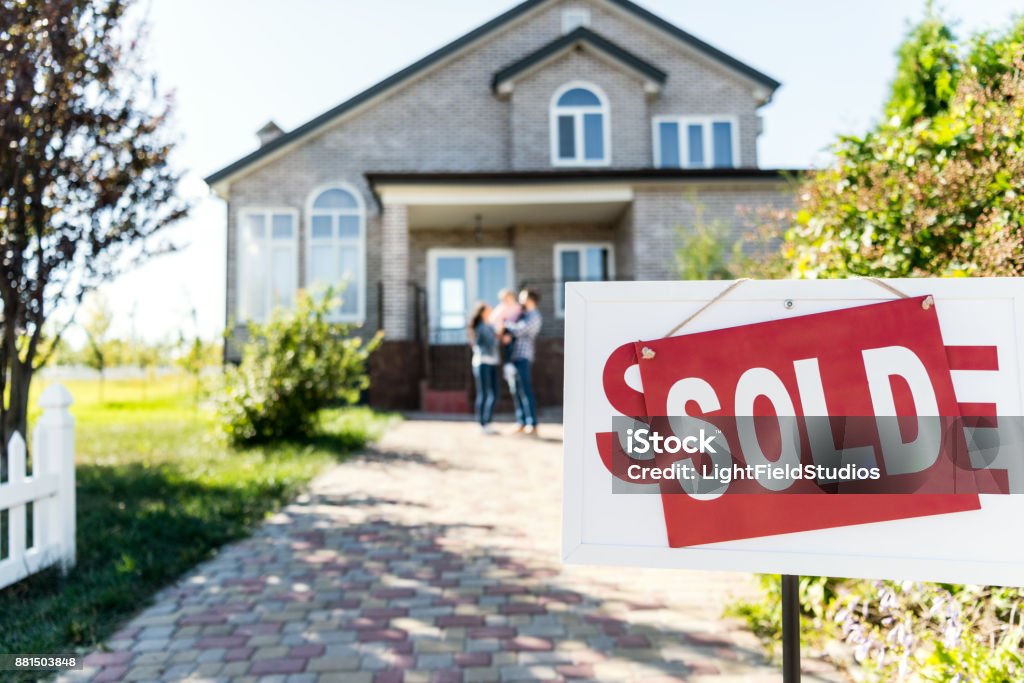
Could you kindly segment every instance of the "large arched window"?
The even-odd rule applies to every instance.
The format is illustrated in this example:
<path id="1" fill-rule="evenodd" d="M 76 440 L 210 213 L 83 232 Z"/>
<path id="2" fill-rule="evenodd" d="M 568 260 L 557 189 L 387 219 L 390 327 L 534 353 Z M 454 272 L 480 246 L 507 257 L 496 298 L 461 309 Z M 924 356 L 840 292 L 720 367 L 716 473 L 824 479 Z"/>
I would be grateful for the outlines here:
<path id="1" fill-rule="evenodd" d="M 569 83 L 556 90 L 551 102 L 550 125 L 552 164 L 558 166 L 608 165 L 610 159 L 609 114 L 608 101 L 601 90 L 592 84 L 582 83 Z"/>
<path id="2" fill-rule="evenodd" d="M 343 321 L 362 321 L 365 316 L 365 212 L 362 200 L 354 188 L 344 185 L 335 185 L 327 188 L 322 188 L 313 193 L 309 209 L 307 264 L 307 281 L 311 289 L 333 287 L 342 300 L 336 319 Z"/>

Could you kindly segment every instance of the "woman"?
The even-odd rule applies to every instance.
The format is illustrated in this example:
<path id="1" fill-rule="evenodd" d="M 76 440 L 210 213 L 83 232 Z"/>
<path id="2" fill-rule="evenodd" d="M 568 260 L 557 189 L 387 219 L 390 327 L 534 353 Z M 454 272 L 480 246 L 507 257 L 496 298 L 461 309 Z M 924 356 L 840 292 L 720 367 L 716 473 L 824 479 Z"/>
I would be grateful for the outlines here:
<path id="1" fill-rule="evenodd" d="M 498 371 L 498 344 L 497 331 L 487 322 L 492 308 L 485 302 L 481 302 L 476 305 L 468 326 L 469 339 L 472 346 L 472 367 L 476 390 L 475 410 L 477 419 L 484 434 L 492 434 L 496 433 L 490 424 L 497 395 Z"/>

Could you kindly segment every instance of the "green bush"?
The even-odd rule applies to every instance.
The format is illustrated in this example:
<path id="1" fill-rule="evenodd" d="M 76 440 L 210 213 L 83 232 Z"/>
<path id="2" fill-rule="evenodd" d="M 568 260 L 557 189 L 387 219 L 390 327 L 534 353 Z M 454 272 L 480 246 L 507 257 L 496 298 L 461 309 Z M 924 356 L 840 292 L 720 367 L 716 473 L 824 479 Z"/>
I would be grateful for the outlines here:
<path id="1" fill-rule="evenodd" d="M 219 411 L 226 434 L 235 445 L 311 437 L 318 429 L 320 409 L 333 405 L 354 403 L 369 385 L 366 363 L 369 355 L 379 343 L 379 335 L 367 343 L 351 334 L 351 326 L 331 322 L 331 313 L 337 309 L 338 301 L 329 290 L 324 296 L 317 296 L 301 293 L 293 310 L 277 310 L 266 324 L 250 323 L 248 327 L 249 340 L 244 347 L 240 365 L 227 371 L 225 378 L 225 393 Z"/>
<path id="2" fill-rule="evenodd" d="M 1024 274 L 1024 29 L 1024 17 L 1001 33 L 983 34 L 961 48 L 951 42 L 951 31 L 933 14 L 912 31 L 900 51 L 900 63 L 886 119 L 863 135 L 844 136 L 834 145 L 835 163 L 805 176 L 794 210 L 781 213 L 776 228 L 786 237 L 782 255 L 790 262 L 792 276 L 814 278 L 858 276 L 893 277 L 942 276 L 1003 276 Z"/>

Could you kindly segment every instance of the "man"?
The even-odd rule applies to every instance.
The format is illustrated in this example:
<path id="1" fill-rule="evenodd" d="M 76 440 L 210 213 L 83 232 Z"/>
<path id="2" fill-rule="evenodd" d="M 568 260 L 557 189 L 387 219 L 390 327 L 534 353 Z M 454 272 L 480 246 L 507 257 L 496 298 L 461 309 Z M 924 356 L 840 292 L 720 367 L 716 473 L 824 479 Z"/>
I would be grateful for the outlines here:
<path id="1" fill-rule="evenodd" d="M 538 309 L 539 294 L 531 289 L 523 289 L 519 296 L 519 302 L 523 308 L 523 312 L 518 321 L 505 324 L 505 331 L 513 335 L 511 362 L 515 371 L 507 374 L 510 391 L 514 400 L 519 433 L 537 435 L 536 401 L 532 385 L 532 367 L 535 356 L 536 339 L 542 326 L 542 317 Z"/>

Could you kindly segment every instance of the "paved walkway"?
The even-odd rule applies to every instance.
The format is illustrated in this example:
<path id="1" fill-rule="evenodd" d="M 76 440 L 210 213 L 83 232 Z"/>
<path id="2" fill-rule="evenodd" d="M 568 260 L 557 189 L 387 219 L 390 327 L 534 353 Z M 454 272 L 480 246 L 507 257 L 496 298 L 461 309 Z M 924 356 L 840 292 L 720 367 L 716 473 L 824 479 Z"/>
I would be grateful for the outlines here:
<path id="1" fill-rule="evenodd" d="M 410 419 L 388 434 L 376 448 L 327 472 L 315 482 L 310 493 L 276 515 L 250 539 L 225 548 L 216 558 L 196 568 L 87 659 L 87 668 L 61 680 L 117 681 L 193 680 L 374 683 L 448 681 L 515 681 L 588 679 L 604 681 L 780 681 L 780 673 L 766 664 L 756 638 L 719 616 L 729 597 L 753 591 L 749 577 L 732 574 L 560 566 L 561 427 L 543 424 L 540 438 L 482 435 L 468 422 Z"/>

